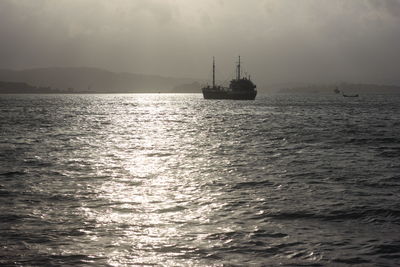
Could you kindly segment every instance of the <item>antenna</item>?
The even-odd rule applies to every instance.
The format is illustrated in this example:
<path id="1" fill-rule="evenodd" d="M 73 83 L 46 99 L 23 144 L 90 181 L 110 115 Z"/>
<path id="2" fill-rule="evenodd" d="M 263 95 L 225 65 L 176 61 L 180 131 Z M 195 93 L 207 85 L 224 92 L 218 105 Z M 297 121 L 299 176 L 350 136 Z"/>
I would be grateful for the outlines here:
<path id="1" fill-rule="evenodd" d="M 240 80 L 241 73 L 240 66 L 241 68 L 240 64 L 241 64 L 240 60 L 240 56 L 239 54 L 239 59 L 237 67 L 237 80 Z"/>
<path id="2" fill-rule="evenodd" d="M 215 86 L 215 58 L 213 55 L 213 89 Z"/>

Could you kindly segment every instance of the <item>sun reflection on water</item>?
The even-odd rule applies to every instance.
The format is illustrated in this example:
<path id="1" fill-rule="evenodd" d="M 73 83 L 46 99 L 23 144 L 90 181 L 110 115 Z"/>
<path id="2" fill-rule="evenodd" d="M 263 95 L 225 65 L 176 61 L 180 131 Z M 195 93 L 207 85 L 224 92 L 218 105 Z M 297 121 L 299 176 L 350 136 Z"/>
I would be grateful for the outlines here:
<path id="1" fill-rule="evenodd" d="M 191 129 L 192 125 L 191 117 L 183 112 L 176 112 L 174 105 L 154 105 L 154 99 L 149 100 L 145 96 L 141 100 L 135 99 L 135 104 L 121 116 L 112 119 L 120 128 L 112 127 L 98 155 L 98 163 L 107 166 L 109 179 L 103 181 L 95 192 L 100 202 L 98 206 L 82 208 L 89 221 L 94 220 L 97 228 L 108 228 L 111 236 L 97 236 L 97 242 L 109 243 L 110 249 L 107 253 L 109 260 L 109 264 L 117 266 L 123 265 L 127 261 L 139 263 L 158 263 L 162 261 L 178 264 L 171 262 L 174 257 L 183 256 L 196 248 L 188 249 L 186 244 L 196 242 L 203 232 L 201 228 L 209 222 L 209 214 L 216 208 L 211 195 L 205 195 L 202 186 L 201 172 L 192 169 L 196 163 L 195 146 L 189 142 L 197 142 L 195 132 Z M 196 227 L 200 227 L 197 234 L 193 235 L 193 231 Z M 163 255 L 164 259 L 159 258 Z"/>

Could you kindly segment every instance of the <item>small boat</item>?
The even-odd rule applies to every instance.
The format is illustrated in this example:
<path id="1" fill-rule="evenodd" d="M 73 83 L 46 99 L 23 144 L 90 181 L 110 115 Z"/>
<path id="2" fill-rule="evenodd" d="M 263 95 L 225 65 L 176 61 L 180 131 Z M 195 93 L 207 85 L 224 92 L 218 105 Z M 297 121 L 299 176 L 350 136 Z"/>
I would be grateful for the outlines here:
<path id="1" fill-rule="evenodd" d="M 213 75 L 212 86 L 207 86 L 202 89 L 204 99 L 220 99 L 243 100 L 254 100 L 257 94 L 256 85 L 250 80 L 250 76 L 246 77 L 241 77 L 241 70 L 240 55 L 239 60 L 237 67 L 236 79 L 232 79 L 230 83 L 229 87 L 217 86 L 215 83 L 215 60 L 213 57 Z"/>
<path id="2" fill-rule="evenodd" d="M 350 95 L 343 94 L 343 97 L 359 97 L 359 95 L 358 94 Z"/>
<path id="3" fill-rule="evenodd" d="M 337 86 L 334 90 L 335 95 L 336 94 L 339 94 L 340 92 L 340 91 Z"/>

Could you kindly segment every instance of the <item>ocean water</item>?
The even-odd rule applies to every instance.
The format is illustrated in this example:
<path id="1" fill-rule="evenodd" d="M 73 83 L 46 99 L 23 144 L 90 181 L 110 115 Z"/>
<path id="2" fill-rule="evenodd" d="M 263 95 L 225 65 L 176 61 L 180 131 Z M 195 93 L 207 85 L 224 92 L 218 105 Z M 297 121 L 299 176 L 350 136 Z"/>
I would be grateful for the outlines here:
<path id="1" fill-rule="evenodd" d="M 128 94 L 124 95 L 0 95 L 0 266 L 7 266 L 249 266 L 396 266 L 400 263 L 400 96 L 364 95 L 358 98 L 345 98 L 335 95 L 259 95 L 255 101 L 203 100 L 200 94 Z"/>

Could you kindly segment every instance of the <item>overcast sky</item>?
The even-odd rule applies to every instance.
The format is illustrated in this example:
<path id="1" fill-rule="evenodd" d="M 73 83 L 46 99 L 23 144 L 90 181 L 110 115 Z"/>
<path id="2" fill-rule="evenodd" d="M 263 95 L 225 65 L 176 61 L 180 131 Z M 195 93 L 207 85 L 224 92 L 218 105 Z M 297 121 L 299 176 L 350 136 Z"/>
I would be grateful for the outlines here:
<path id="1" fill-rule="evenodd" d="M 91 66 L 119 72 L 130 72 L 205 79 L 210 77 L 212 56 L 216 56 L 218 78 L 222 80 L 229 79 L 234 72 L 234 64 L 239 53 L 242 57 L 245 68 L 259 85 L 287 82 L 334 82 L 338 81 L 400 84 L 400 0 L 0 0 L 0 67 L 17 69 L 54 66 Z"/>

